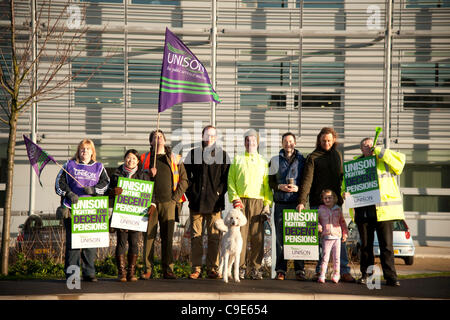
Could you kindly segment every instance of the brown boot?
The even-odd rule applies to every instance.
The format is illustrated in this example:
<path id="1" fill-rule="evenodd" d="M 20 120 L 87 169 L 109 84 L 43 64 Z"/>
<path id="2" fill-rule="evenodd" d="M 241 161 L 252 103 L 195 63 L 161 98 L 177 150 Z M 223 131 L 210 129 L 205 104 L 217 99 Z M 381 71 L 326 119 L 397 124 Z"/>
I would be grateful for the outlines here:
<path id="1" fill-rule="evenodd" d="M 135 275 L 136 266 L 137 256 L 136 254 L 128 254 L 128 267 L 127 280 L 133 282 L 137 281 L 137 277 Z"/>
<path id="2" fill-rule="evenodd" d="M 118 255 L 116 256 L 118 271 L 118 281 L 122 282 L 126 282 L 127 281 L 126 274 L 126 268 L 125 255 Z"/>

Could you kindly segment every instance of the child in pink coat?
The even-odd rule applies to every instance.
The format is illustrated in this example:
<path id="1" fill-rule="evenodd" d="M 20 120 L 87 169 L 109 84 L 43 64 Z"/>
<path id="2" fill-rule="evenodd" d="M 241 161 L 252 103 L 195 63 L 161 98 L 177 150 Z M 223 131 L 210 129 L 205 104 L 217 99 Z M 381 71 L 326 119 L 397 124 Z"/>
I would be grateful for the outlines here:
<path id="1" fill-rule="evenodd" d="M 338 199 L 335 193 L 332 190 L 326 189 L 321 192 L 321 197 L 323 204 L 318 207 L 319 223 L 318 230 L 321 235 L 322 239 L 323 257 L 320 274 L 318 281 L 320 283 L 325 283 L 325 277 L 330 256 L 332 253 L 333 261 L 334 273 L 331 280 L 335 283 L 338 283 L 340 278 L 340 255 L 341 237 L 343 242 L 345 242 L 348 235 L 348 231 L 341 208 L 337 204 Z"/>

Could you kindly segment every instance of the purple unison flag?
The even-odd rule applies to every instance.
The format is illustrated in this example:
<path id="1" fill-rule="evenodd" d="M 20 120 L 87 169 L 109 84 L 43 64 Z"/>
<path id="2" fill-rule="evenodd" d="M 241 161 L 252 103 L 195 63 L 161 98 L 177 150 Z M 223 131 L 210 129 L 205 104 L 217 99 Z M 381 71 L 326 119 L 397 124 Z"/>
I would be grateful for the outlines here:
<path id="1" fill-rule="evenodd" d="M 213 88 L 207 72 L 204 66 L 181 40 L 166 27 L 164 52 L 161 73 L 158 112 L 162 112 L 167 109 L 178 103 L 185 102 L 203 102 L 214 101 L 218 103 L 222 102 Z"/>
<path id="2" fill-rule="evenodd" d="M 40 175 L 45 166 L 50 160 L 56 163 L 56 160 L 52 157 L 45 151 L 36 144 L 32 142 L 29 138 L 24 135 L 23 136 L 26 147 L 28 156 L 30 163 L 34 169 L 39 179 L 39 183 L 43 186 L 40 180 Z"/>

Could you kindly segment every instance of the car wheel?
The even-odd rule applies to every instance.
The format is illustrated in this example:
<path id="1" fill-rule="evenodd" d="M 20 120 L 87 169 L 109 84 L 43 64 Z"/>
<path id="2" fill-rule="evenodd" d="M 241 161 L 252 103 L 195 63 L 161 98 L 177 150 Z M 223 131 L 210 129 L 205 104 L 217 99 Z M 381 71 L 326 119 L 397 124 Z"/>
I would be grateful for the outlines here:
<path id="1" fill-rule="evenodd" d="M 414 256 L 406 256 L 408 257 L 403 257 L 403 261 L 404 260 L 406 265 L 413 265 L 414 260 Z"/>

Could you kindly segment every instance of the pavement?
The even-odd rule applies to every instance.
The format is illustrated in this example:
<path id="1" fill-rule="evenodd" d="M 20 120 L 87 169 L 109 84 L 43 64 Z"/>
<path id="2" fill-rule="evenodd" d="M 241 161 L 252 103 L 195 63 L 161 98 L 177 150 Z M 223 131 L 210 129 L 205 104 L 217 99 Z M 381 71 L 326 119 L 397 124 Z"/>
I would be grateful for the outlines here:
<path id="1" fill-rule="evenodd" d="M 450 247 L 442 247 L 422 246 L 416 246 L 415 249 L 415 258 L 421 258 L 440 259 L 450 259 Z"/>
<path id="2" fill-rule="evenodd" d="M 297 300 L 405 300 L 443 299 L 450 302 L 450 277 L 437 275 L 433 277 L 400 279 L 401 287 L 386 286 L 384 280 L 373 279 L 371 286 L 361 285 L 354 283 L 341 283 L 335 284 L 328 280 L 325 284 L 308 281 L 297 281 L 293 279 L 278 281 L 270 279 L 260 280 L 243 280 L 239 283 L 231 282 L 227 284 L 220 280 L 202 279 L 194 280 L 184 279 L 168 280 L 162 279 L 140 280 L 134 283 L 121 283 L 114 279 L 101 279 L 96 283 L 92 283 L 81 281 L 78 288 L 69 289 L 65 280 L 19 280 L 15 281 L 5 280 L 0 281 L 0 300 L 92 300 L 121 301 L 128 300 L 177 301 L 181 303 L 185 301 L 219 301 L 242 300 L 254 301 Z M 450 258 L 450 248 L 426 247 L 416 247 L 416 258 L 445 259 L 444 266 Z M 352 264 L 352 274 L 358 276 L 359 265 Z M 312 274 L 314 265 L 309 265 L 307 273 Z M 416 273 L 425 273 L 421 270 Z M 398 274 L 403 275 L 400 270 Z M 450 259 L 448 263 L 450 268 Z"/>

